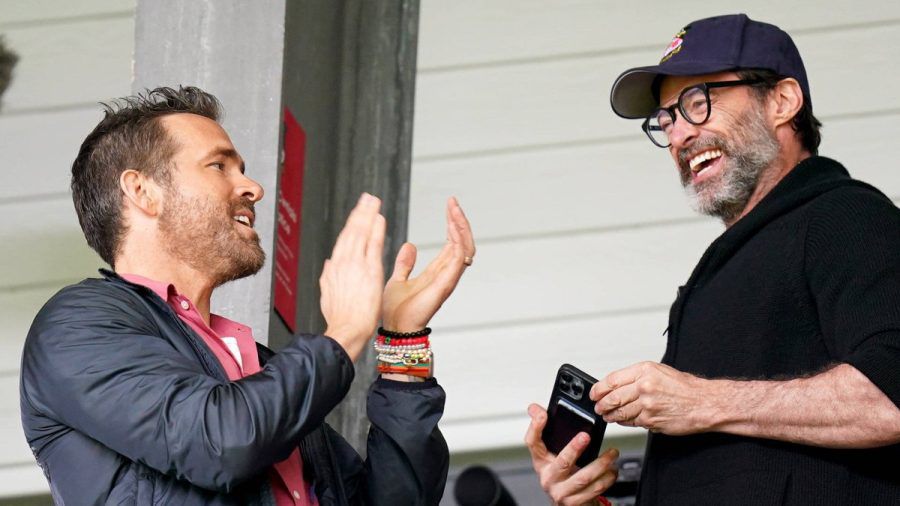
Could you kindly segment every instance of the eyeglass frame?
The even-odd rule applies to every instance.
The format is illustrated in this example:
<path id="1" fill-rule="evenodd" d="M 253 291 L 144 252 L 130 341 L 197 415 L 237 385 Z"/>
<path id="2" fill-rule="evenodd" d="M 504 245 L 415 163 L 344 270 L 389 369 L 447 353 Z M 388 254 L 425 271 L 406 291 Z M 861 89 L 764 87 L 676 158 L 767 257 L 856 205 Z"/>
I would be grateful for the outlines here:
<path id="1" fill-rule="evenodd" d="M 672 126 L 677 120 L 676 109 L 679 111 L 681 116 L 689 123 L 695 125 L 700 125 L 708 121 L 712 111 L 709 89 L 724 88 L 745 85 L 753 86 L 765 83 L 765 80 L 758 78 L 753 79 L 745 79 L 737 80 L 699 83 L 685 88 L 679 95 L 678 100 L 670 106 L 666 107 L 658 107 L 649 113 L 642 124 L 642 129 L 654 145 L 661 148 L 667 148 L 671 146 L 671 142 L 665 145 L 661 145 L 655 140 L 650 131 L 650 120 L 661 112 L 666 112 L 672 120 Z M 706 101 L 706 114 L 702 121 L 692 121 L 689 115 L 685 112 L 682 100 L 687 93 L 698 88 L 703 91 Z"/>

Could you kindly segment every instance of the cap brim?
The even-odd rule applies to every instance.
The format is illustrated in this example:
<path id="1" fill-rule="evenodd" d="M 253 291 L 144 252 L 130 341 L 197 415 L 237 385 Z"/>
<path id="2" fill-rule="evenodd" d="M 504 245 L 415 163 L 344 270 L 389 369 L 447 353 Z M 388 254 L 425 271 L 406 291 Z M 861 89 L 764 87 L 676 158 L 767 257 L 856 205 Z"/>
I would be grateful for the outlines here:
<path id="1" fill-rule="evenodd" d="M 632 68 L 625 71 L 615 80 L 610 93 L 610 101 L 613 111 L 619 116 L 626 119 L 639 119 L 644 118 L 658 106 L 658 100 L 653 93 L 653 82 L 659 76 L 674 75 L 678 76 L 697 75 L 733 70 L 731 64 L 702 63 L 686 61 L 661 65 Z"/>

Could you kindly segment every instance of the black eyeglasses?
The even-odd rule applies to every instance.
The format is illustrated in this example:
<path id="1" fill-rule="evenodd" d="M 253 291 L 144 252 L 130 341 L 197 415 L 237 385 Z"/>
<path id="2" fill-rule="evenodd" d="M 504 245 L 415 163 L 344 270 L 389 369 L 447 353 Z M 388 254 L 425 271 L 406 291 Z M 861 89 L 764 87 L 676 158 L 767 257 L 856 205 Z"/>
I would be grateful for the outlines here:
<path id="1" fill-rule="evenodd" d="M 705 123 L 709 118 L 711 110 L 709 89 L 746 85 L 754 85 L 762 83 L 763 79 L 746 79 L 740 80 L 702 83 L 685 88 L 680 94 L 676 103 L 668 107 L 661 107 L 653 110 L 643 122 L 642 129 L 656 146 L 666 148 L 670 146 L 669 134 L 676 120 L 676 107 L 683 118 L 691 124 L 698 125 Z"/>

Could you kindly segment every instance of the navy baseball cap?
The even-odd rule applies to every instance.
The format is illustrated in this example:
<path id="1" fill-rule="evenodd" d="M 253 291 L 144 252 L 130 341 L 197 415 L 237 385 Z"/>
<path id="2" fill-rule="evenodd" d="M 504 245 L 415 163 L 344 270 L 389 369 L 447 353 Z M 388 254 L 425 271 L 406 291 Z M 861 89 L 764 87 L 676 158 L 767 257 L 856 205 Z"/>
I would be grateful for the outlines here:
<path id="1" fill-rule="evenodd" d="M 782 76 L 795 78 L 800 84 L 805 100 L 811 104 L 809 86 L 804 66 L 798 50 L 790 36 L 778 27 L 750 19 L 744 14 L 711 17 L 692 22 L 677 33 L 666 49 L 658 65 L 632 68 L 622 73 L 613 84 L 610 96 L 611 107 L 616 114 L 627 119 L 645 118 L 658 104 L 658 79 L 662 76 L 687 76 L 739 70 L 768 69 Z"/>

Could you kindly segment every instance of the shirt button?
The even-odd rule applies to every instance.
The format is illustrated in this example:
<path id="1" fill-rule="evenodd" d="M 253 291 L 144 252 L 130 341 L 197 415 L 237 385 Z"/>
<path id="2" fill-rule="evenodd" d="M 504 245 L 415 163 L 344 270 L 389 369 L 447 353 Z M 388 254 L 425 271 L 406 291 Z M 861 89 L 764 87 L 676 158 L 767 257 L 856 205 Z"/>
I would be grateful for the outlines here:
<path id="1" fill-rule="evenodd" d="M 188 310 L 190 309 L 190 305 L 188 301 L 184 300 L 182 300 L 180 304 L 183 310 Z"/>
<path id="2" fill-rule="evenodd" d="M 295 490 L 293 490 L 292 493 L 293 497 L 298 500 L 301 498 L 301 495 L 299 491 Z"/>

